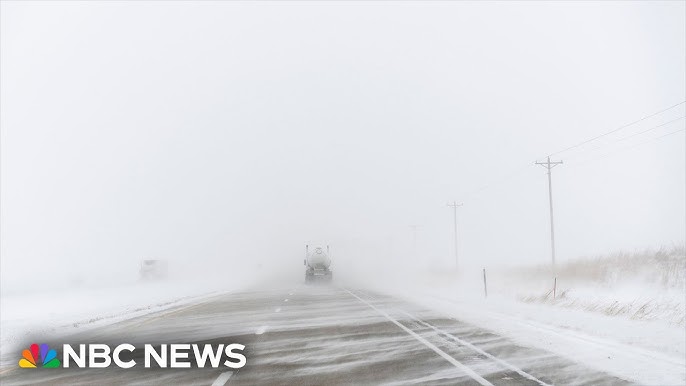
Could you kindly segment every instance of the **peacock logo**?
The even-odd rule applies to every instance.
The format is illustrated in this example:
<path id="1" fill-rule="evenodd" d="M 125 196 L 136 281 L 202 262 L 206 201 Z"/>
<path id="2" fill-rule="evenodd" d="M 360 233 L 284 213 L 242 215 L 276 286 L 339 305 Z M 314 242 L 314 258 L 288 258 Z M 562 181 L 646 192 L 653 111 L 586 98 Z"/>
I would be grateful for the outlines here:
<path id="1" fill-rule="evenodd" d="M 35 368 L 39 367 L 48 368 L 59 368 L 61 365 L 60 359 L 57 359 L 57 354 L 55 350 L 49 348 L 48 344 L 43 344 L 39 345 L 34 343 L 30 347 L 30 349 L 23 350 L 22 354 L 23 358 L 19 360 L 19 366 L 22 368 Z"/>

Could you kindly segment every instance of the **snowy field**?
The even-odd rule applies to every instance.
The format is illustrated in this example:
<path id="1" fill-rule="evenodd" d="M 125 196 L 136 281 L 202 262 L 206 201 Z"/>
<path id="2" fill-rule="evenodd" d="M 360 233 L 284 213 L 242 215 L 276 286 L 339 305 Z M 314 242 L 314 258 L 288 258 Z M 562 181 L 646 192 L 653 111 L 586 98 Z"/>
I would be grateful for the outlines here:
<path id="1" fill-rule="evenodd" d="M 241 289 L 250 286 L 250 280 L 228 281 L 217 278 L 213 280 L 183 280 L 177 279 L 150 281 L 133 280 L 119 284 L 99 285 L 89 283 L 73 288 L 63 288 L 45 292 L 38 291 L 28 292 L 4 291 L 0 301 L 0 367 L 12 366 L 17 359 L 10 355 L 37 337 L 48 336 L 55 334 L 61 335 L 96 328 L 149 313 L 163 311 L 169 308 L 195 302 L 205 298 Z"/>
<path id="2" fill-rule="evenodd" d="M 506 272 L 499 275 L 506 287 L 517 289 L 517 296 L 520 300 L 531 303 L 543 303 L 555 306 L 619 316 L 635 320 L 651 320 L 668 322 L 672 324 L 684 326 L 686 318 L 686 253 L 683 247 L 673 247 L 627 253 L 616 253 L 611 255 L 574 260 L 560 266 L 557 271 L 557 275 L 552 275 L 547 267 L 536 267 Z M 553 276 L 557 276 L 556 296 L 553 296 Z"/>

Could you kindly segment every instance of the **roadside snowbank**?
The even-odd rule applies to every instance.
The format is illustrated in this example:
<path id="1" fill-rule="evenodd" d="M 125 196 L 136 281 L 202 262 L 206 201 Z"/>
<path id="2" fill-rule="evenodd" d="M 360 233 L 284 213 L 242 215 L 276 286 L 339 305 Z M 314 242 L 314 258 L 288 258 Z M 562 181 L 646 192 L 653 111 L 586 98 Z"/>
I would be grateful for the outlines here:
<path id="1" fill-rule="evenodd" d="M 606 288 L 583 287 L 566 285 L 561 287 L 556 297 L 551 294 L 536 294 L 520 295 L 520 300 L 527 303 L 540 303 L 552 306 L 574 309 L 605 314 L 611 316 L 625 317 L 633 320 L 662 321 L 678 326 L 684 326 L 686 314 L 684 296 L 684 292 L 678 291 L 656 291 L 650 288 L 639 289 L 639 286 L 631 286 L 623 290 L 617 288 L 610 290 Z"/>
<path id="2" fill-rule="evenodd" d="M 544 349 L 588 366 L 640 384 L 657 385 L 686 385 L 686 331 L 684 327 L 684 294 L 682 264 L 684 257 L 671 255 L 664 260 L 669 264 L 657 265 L 651 255 L 647 254 L 642 258 L 637 258 L 630 264 L 609 264 L 607 260 L 593 261 L 585 265 L 593 271 L 603 273 L 591 278 L 585 275 L 584 270 L 577 270 L 574 275 L 565 274 L 564 267 L 559 271 L 556 299 L 552 297 L 553 281 L 549 271 L 537 269 L 487 271 L 488 296 L 485 295 L 482 269 L 465 269 L 459 274 L 449 269 L 424 273 L 417 271 L 402 276 L 350 283 L 403 298 L 468 323 L 473 324 L 510 338 L 519 345 Z"/>
<path id="3" fill-rule="evenodd" d="M 203 298 L 230 291 L 244 288 L 252 282 L 245 280 L 197 280 L 191 281 L 178 279 L 146 282 L 142 281 L 133 281 L 115 286 L 85 286 L 55 290 L 48 292 L 4 293 L 0 300 L 0 366 L 4 367 L 17 361 L 10 356 L 29 341 L 43 337 L 54 337 L 101 326 L 198 301 Z"/>
<path id="4" fill-rule="evenodd" d="M 569 358 L 592 368 L 610 373 L 628 380 L 650 385 L 686 385 L 686 334 L 683 328 L 659 321 L 636 321 L 577 310 L 554 308 L 537 304 L 523 304 L 498 297 L 480 301 L 440 295 L 429 292 L 405 293 L 408 300 L 442 312 L 455 318 L 493 331 L 510 338 L 520 345 L 541 348 Z"/>
<path id="5" fill-rule="evenodd" d="M 517 294 L 518 299 L 528 303 L 543 303 L 548 305 L 594 312 L 637 320 L 647 320 L 664 321 L 676 325 L 684 326 L 686 321 L 686 250 L 682 247 L 673 247 L 627 253 L 623 252 L 592 258 L 584 258 L 571 261 L 559 266 L 554 275 L 548 266 L 531 267 L 497 272 L 495 283 L 499 291 L 508 290 Z M 553 292 L 554 278 L 558 278 L 555 294 Z"/>

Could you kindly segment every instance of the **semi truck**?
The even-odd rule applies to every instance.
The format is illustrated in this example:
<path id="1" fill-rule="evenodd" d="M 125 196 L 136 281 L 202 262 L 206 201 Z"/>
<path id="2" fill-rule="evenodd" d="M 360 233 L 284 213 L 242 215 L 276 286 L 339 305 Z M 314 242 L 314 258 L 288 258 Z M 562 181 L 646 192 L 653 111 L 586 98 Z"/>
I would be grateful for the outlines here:
<path id="1" fill-rule="evenodd" d="M 305 277 L 305 283 L 313 283 L 318 281 L 325 282 L 330 282 L 332 279 L 332 271 L 330 270 L 331 262 L 329 245 L 326 246 L 326 252 L 322 247 L 316 246 L 311 251 L 309 245 L 306 245 L 304 264 L 306 266 Z"/>

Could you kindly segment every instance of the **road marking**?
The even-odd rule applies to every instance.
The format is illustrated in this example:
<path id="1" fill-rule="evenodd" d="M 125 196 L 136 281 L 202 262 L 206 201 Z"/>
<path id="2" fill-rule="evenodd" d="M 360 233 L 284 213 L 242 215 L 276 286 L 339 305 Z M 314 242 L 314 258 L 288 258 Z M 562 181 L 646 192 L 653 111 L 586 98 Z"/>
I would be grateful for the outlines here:
<path id="1" fill-rule="evenodd" d="M 515 316 L 501 312 L 491 311 L 486 311 L 482 313 L 490 318 L 494 318 L 500 320 L 506 320 L 515 325 L 529 329 L 535 329 L 538 334 L 549 334 L 555 337 L 576 343 L 582 342 L 589 345 L 594 348 L 613 350 L 607 353 L 612 354 L 619 357 L 620 355 L 628 361 L 639 363 L 646 367 L 654 368 L 662 365 L 679 366 L 681 374 L 679 381 L 669 382 L 667 383 L 683 383 L 683 371 L 685 364 L 683 359 L 670 356 L 646 349 L 633 346 L 586 334 L 560 326 L 551 325 Z M 428 295 L 430 297 L 438 301 L 453 305 L 459 304 L 456 301 L 442 296 Z M 576 359 L 577 361 L 594 365 L 593 361 Z M 634 371 L 641 373 L 641 369 L 636 368 Z M 607 371 L 609 369 L 605 368 L 601 370 Z M 559 353 L 557 349 L 553 351 Z M 650 362 L 650 366 L 645 364 Z"/>
<path id="2" fill-rule="evenodd" d="M 279 313 L 281 311 L 281 307 L 277 307 L 275 310 L 276 313 Z"/>
<path id="3" fill-rule="evenodd" d="M 124 323 L 133 323 L 127 328 L 139 327 L 145 324 L 183 312 L 185 312 L 204 305 L 213 301 L 218 297 L 224 296 L 231 293 L 227 291 L 218 294 L 205 297 L 199 296 L 199 302 L 196 302 L 175 306 L 145 315 L 145 314 L 137 317 L 133 317 L 129 319 L 125 319 L 115 324 Z M 143 319 L 140 321 L 135 323 L 136 319 Z"/>
<path id="4" fill-rule="evenodd" d="M 432 329 L 440 334 L 450 337 L 454 341 L 475 351 L 495 361 L 505 367 L 528 379 L 538 383 L 543 386 L 552 386 L 527 373 L 515 366 L 498 358 L 487 352 L 471 344 L 426 322 L 423 321 L 405 311 L 400 311 L 412 319 Z"/>
<path id="5" fill-rule="evenodd" d="M 227 372 L 221 373 L 217 379 L 210 385 L 213 386 L 224 386 L 225 384 L 229 379 L 232 375 L 233 374 L 232 370 Z"/>
<path id="6" fill-rule="evenodd" d="M 494 385 L 463 364 L 434 345 L 405 326 L 403 325 L 386 313 L 353 293 L 347 289 L 343 288 L 349 294 L 376 311 L 390 321 L 402 329 L 417 340 L 422 343 L 445 359 L 456 367 L 464 372 L 480 384 L 486 386 L 492 386 Z"/>
<path id="7" fill-rule="evenodd" d="M 0 375 L 7 373 L 14 370 L 16 368 L 9 367 L 0 371 Z"/>
<path id="8" fill-rule="evenodd" d="M 284 299 L 284 302 L 288 302 L 290 300 L 288 299 Z"/>
<path id="9" fill-rule="evenodd" d="M 263 326 L 259 327 L 255 333 L 256 335 L 260 335 L 264 333 L 265 331 L 266 333 L 267 327 L 268 326 Z"/>

